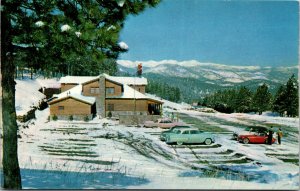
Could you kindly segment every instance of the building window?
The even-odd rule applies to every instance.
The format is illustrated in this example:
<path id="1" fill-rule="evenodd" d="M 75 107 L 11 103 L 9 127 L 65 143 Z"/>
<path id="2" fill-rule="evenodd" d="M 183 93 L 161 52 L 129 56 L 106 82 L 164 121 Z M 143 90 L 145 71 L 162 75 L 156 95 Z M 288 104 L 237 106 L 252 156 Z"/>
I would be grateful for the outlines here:
<path id="1" fill-rule="evenodd" d="M 91 88 L 90 91 L 91 94 L 99 94 L 100 93 L 100 89 L 98 88 Z"/>
<path id="2" fill-rule="evenodd" d="M 58 110 L 64 110 L 64 106 L 58 106 Z"/>
<path id="3" fill-rule="evenodd" d="M 106 94 L 114 94 L 115 92 L 115 88 L 113 87 L 109 87 L 107 88 L 106 89 Z"/>
<path id="4" fill-rule="evenodd" d="M 114 111 L 114 104 L 108 104 L 107 107 L 108 111 Z"/>

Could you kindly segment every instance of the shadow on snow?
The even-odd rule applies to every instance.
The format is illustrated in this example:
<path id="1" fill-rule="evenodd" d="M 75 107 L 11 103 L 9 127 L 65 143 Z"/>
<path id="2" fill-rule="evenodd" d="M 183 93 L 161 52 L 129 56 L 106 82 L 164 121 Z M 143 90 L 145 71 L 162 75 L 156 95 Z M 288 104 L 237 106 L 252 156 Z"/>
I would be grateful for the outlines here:
<path id="1" fill-rule="evenodd" d="M 140 185 L 149 183 L 149 180 L 144 178 L 128 176 L 124 173 L 112 172 L 78 172 L 56 171 L 37 170 L 27 169 L 21 169 L 22 183 L 22 187 L 25 189 L 87 189 L 85 188 L 94 189 L 116 189 L 125 188 L 129 186 L 136 185 Z"/>

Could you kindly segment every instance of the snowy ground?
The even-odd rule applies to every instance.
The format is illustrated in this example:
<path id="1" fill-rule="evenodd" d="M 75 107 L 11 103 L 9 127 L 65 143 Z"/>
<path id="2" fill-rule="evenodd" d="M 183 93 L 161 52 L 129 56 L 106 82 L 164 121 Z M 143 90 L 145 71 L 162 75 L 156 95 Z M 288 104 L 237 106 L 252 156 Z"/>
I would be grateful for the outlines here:
<path id="1" fill-rule="evenodd" d="M 49 108 L 42 111 L 36 110 L 36 118 L 26 123 L 20 123 L 19 132 L 20 136 L 18 149 L 23 188 L 40 189 L 77 189 L 86 188 L 109 189 L 114 188 L 149 189 L 153 188 L 170 189 L 277 189 L 299 189 L 299 143 L 298 138 L 299 118 L 283 118 L 267 115 L 260 116 L 252 114 L 235 114 L 207 113 L 190 110 L 188 104 L 177 104 L 165 101 L 165 115 L 178 112 L 179 119 L 203 130 L 213 132 L 216 136 L 216 143 L 210 146 L 200 145 L 168 145 L 159 140 L 159 134 L 162 130 L 157 128 L 151 129 L 119 125 L 117 121 L 96 118 L 91 122 L 75 121 L 48 121 Z M 282 128 L 285 134 L 282 145 L 245 145 L 230 139 L 233 131 L 238 131 L 249 125 L 259 125 L 261 124 Z M 28 110 L 44 97 L 35 91 L 47 81 L 43 80 L 30 82 L 26 81 L 17 81 L 17 92 L 31 92 L 31 99 L 22 99 L 22 93 L 18 94 L 16 107 L 23 112 Z"/>
<path id="2" fill-rule="evenodd" d="M 283 145 L 244 145 L 231 139 L 231 132 L 238 128 L 240 120 L 246 123 L 243 119 L 235 115 L 225 117 L 221 114 L 211 114 L 185 110 L 181 110 L 180 119 L 190 120 L 189 117 L 204 125 L 202 126 L 216 130 L 217 142 L 210 146 L 200 145 L 168 145 L 159 140 L 158 134 L 163 130 L 137 127 L 129 127 L 118 125 L 118 121 L 101 120 L 96 118 L 91 122 L 48 121 L 49 109 L 45 110 L 36 112 L 37 120 L 31 120 L 28 125 L 29 128 L 21 128 L 20 133 L 22 137 L 19 141 L 19 160 L 22 171 L 23 184 L 24 188 L 52 188 L 56 189 L 71 188 L 139 188 L 153 188 L 236 189 L 297 189 L 299 185 L 299 179 L 298 142 L 291 142 L 294 136 L 289 136 L 283 140 Z M 284 121 L 289 122 L 291 128 L 298 132 L 298 124 L 297 120 L 286 118 L 281 118 L 280 122 Z M 274 118 L 270 117 L 268 121 L 276 122 Z M 248 124 L 252 123 L 256 119 L 254 116 Z M 223 121 L 225 118 L 231 125 Z M 258 116 L 257 122 L 261 122 Z M 298 136 L 296 132 L 291 134 Z"/>

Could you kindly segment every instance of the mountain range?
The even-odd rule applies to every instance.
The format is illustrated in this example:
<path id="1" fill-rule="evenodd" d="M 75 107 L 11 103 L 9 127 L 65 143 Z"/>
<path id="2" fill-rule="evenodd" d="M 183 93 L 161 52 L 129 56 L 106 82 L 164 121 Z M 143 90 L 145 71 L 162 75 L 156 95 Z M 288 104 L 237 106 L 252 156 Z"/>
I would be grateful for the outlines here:
<path id="1" fill-rule="evenodd" d="M 201 98 L 210 93 L 220 90 L 233 88 L 237 88 L 241 86 L 245 86 L 252 90 L 254 90 L 260 85 L 264 83 L 268 84 L 269 88 L 272 93 L 275 93 L 277 89 L 281 84 L 285 84 L 292 74 L 298 75 L 298 66 L 280 67 L 276 67 L 268 66 L 270 67 L 254 66 L 239 66 L 225 65 L 213 63 L 202 63 L 195 60 L 185 61 L 168 60 L 156 61 L 139 61 L 117 60 L 119 71 L 122 75 L 135 75 L 137 64 L 142 63 L 143 67 L 143 76 L 147 78 L 150 81 L 164 82 L 171 86 L 178 87 L 181 89 L 182 101 L 190 102 Z"/>

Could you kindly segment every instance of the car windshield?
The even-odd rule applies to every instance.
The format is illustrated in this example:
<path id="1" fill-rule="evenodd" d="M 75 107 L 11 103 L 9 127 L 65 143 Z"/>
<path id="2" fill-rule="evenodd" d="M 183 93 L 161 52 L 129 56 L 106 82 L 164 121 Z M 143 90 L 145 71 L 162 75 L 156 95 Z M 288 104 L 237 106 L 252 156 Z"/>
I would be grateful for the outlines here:
<path id="1" fill-rule="evenodd" d="M 173 131 L 175 132 L 173 133 L 180 134 L 181 132 L 181 131 L 177 129 Z"/>
<path id="2" fill-rule="evenodd" d="M 266 136 L 266 134 L 264 133 L 259 133 L 259 136 Z"/>
<path id="3" fill-rule="evenodd" d="M 246 131 L 255 132 L 265 132 L 266 130 L 266 128 L 265 127 L 261 127 L 257 126 L 258 127 L 254 126 L 252 127 L 248 127 L 245 129 Z"/>

